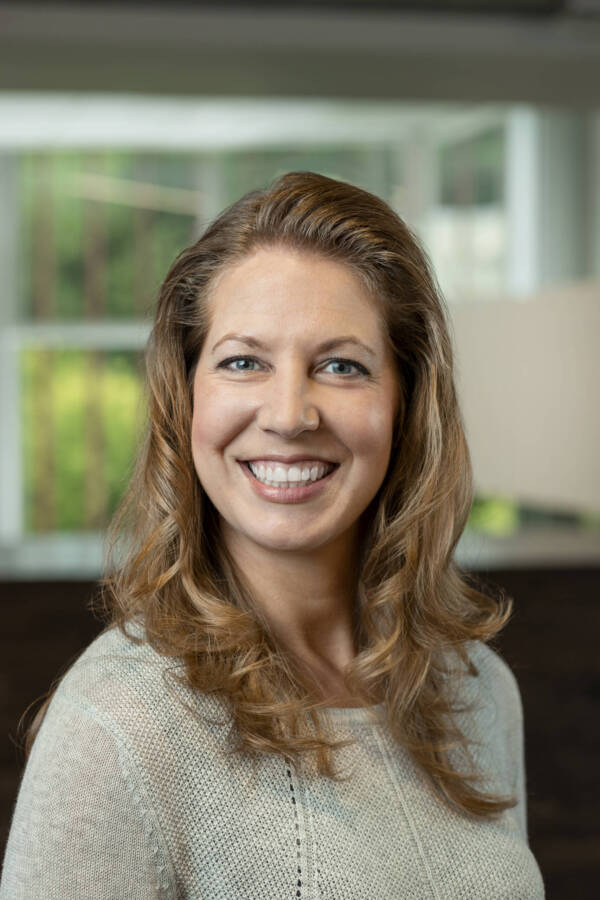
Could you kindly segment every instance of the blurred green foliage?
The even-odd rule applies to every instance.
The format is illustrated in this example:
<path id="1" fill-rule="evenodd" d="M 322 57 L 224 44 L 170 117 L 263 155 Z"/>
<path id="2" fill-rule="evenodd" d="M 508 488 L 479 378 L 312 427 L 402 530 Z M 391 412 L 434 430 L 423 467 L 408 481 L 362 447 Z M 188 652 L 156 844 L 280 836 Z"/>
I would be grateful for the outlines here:
<path id="1" fill-rule="evenodd" d="M 519 509 L 517 503 L 508 499 L 475 497 L 471 509 L 465 530 L 478 532 L 499 537 L 507 536 L 517 532 L 519 525 Z"/>
<path id="2" fill-rule="evenodd" d="M 107 352 L 102 355 L 99 382 L 97 373 L 93 371 L 94 385 L 90 381 L 89 358 L 85 352 L 69 350 L 53 351 L 48 370 L 46 352 L 28 348 L 21 353 L 21 370 L 23 393 L 22 424 L 25 477 L 25 499 L 26 527 L 28 531 L 36 530 L 35 506 L 44 490 L 52 492 L 55 515 L 54 530 L 63 531 L 86 530 L 85 507 L 86 477 L 98 478 L 106 496 L 105 525 L 112 514 L 124 489 L 141 437 L 145 413 L 141 376 L 136 354 L 123 352 Z M 98 400 L 98 406 L 90 411 L 100 416 L 98 426 L 102 436 L 101 467 L 99 471 L 89 472 L 88 444 L 86 440 L 86 419 L 90 394 Z M 52 460 L 53 477 L 50 485 L 40 478 L 39 455 L 48 455 Z M 41 427 L 48 413 L 52 426 L 49 436 Z M 42 403 L 47 408 L 39 410 Z"/>
<path id="3" fill-rule="evenodd" d="M 95 217 L 100 235 L 102 260 L 101 287 L 104 303 L 103 318 L 137 318 L 141 312 L 151 312 L 153 299 L 166 272 L 178 252 L 190 243 L 193 218 L 188 214 L 157 210 L 148 210 L 146 227 L 148 231 L 144 244 L 144 258 L 137 266 L 143 268 L 144 297 L 137 310 L 134 301 L 136 291 L 136 241 L 140 241 L 135 219 L 140 214 L 125 191 L 123 202 L 103 201 L 86 196 L 81 179 L 88 175 L 106 177 L 122 182 L 155 182 L 157 172 L 165 180 L 160 183 L 190 189 L 193 159 L 183 154 L 173 154 L 166 159 L 147 154 L 141 155 L 128 152 L 109 152 L 101 154 L 66 152 L 58 153 L 27 153 L 21 158 L 20 211 L 21 308 L 23 318 L 35 318 L 35 268 L 39 266 L 40 246 L 45 243 L 52 258 L 51 284 L 47 285 L 47 305 L 51 310 L 48 318 L 62 320 L 82 318 L 85 314 L 85 287 L 86 229 L 89 218 Z"/>

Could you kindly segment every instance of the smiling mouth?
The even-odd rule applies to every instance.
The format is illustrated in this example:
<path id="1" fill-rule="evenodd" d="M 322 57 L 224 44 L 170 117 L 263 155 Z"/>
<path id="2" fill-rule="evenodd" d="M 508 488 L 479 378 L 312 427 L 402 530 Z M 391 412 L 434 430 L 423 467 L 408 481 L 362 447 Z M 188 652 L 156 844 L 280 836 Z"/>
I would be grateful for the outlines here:
<path id="1" fill-rule="evenodd" d="M 263 463 L 255 464 L 249 461 L 241 461 L 255 479 L 261 484 L 281 489 L 307 487 L 320 481 L 332 473 L 340 465 L 336 463 L 327 463 L 320 461 L 316 461 L 311 465 L 295 466 L 300 477 L 293 479 L 286 478 L 280 479 L 274 478 L 278 467 L 275 463 L 267 468 Z M 289 473 L 294 467 L 293 463 L 290 467 L 280 466 L 283 471 Z"/>

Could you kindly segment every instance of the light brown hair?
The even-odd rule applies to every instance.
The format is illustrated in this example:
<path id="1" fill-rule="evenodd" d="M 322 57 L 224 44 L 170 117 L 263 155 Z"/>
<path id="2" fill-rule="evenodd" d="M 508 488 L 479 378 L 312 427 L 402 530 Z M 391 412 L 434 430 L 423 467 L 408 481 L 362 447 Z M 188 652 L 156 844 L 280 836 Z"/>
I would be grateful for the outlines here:
<path id="1" fill-rule="evenodd" d="M 454 765 L 451 753 L 458 751 L 470 762 L 468 742 L 456 724 L 457 685 L 464 674 L 478 675 L 468 655 L 468 641 L 489 641 L 510 618 L 511 600 L 485 594 L 476 578 L 462 571 L 452 556 L 473 502 L 471 466 L 453 379 L 453 352 L 445 305 L 424 252 L 414 234 L 384 201 L 355 186 L 311 172 L 291 172 L 278 177 L 268 189 L 251 191 L 211 222 L 202 237 L 178 256 L 162 284 L 147 354 L 148 428 L 135 471 L 110 530 L 114 547 L 125 537 L 126 552 L 103 581 L 102 606 L 109 627 L 115 623 L 127 636 L 126 624 L 138 617 L 144 620 L 147 640 L 159 653 L 184 660 L 186 682 L 192 689 L 215 694 L 228 702 L 238 739 L 230 753 L 279 753 L 299 768 L 310 756 L 323 776 L 339 779 L 332 754 L 346 742 L 327 739 L 328 715 L 311 693 L 311 678 L 293 654 L 280 644 L 219 537 L 219 516 L 198 481 L 190 451 L 193 373 L 208 329 L 207 296 L 220 272 L 260 247 L 279 246 L 318 254 L 350 266 L 379 304 L 398 370 L 402 395 L 388 470 L 379 491 L 361 517 L 361 547 L 354 619 L 357 654 L 344 675 L 349 692 L 367 705 L 381 703 L 393 739 L 410 753 L 445 801 L 468 814 L 488 818 L 517 803 L 515 798 L 490 794 L 476 788 L 477 772 Z M 49 700 L 29 728 L 27 753 L 41 722 Z"/>

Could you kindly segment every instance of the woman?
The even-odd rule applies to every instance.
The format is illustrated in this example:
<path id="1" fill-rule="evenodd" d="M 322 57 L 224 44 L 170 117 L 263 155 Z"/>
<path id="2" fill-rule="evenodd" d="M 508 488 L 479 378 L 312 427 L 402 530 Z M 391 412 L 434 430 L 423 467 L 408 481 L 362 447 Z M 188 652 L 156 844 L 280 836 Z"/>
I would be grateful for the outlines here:
<path id="1" fill-rule="evenodd" d="M 511 602 L 493 600 L 479 591 L 452 559 L 472 498 L 470 463 L 453 382 L 452 350 L 443 307 L 423 252 L 406 226 L 383 201 L 354 186 L 305 171 L 278 177 L 268 190 L 250 192 L 216 219 L 198 242 L 178 256 L 162 287 L 148 353 L 149 427 L 136 472 L 114 528 L 114 542 L 124 534 L 126 551 L 105 582 L 106 628 L 69 670 L 31 728 L 33 743 L 15 809 L 0 897 L 7 898 L 340 898 L 543 898 L 541 875 L 527 844 L 521 703 L 514 675 L 487 643 L 508 620 Z"/>

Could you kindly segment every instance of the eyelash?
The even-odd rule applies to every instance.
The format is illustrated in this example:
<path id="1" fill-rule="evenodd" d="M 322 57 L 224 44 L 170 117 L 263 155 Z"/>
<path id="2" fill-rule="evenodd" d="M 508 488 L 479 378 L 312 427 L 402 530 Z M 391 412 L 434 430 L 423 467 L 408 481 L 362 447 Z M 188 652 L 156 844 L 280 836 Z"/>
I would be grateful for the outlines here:
<path id="1" fill-rule="evenodd" d="M 369 375 L 369 371 L 361 364 L 353 360 L 342 358 L 333 358 L 327 361 L 327 365 L 334 363 L 341 363 L 353 366 L 358 369 L 359 373 L 366 376 Z M 217 365 L 217 368 L 227 368 L 230 363 L 240 360 L 248 360 L 259 363 L 259 361 L 256 357 L 248 356 L 236 356 L 225 359 Z M 251 370 L 234 370 L 230 369 L 230 371 L 236 372 L 253 371 Z M 347 375 L 341 377 L 351 377 Z"/>

